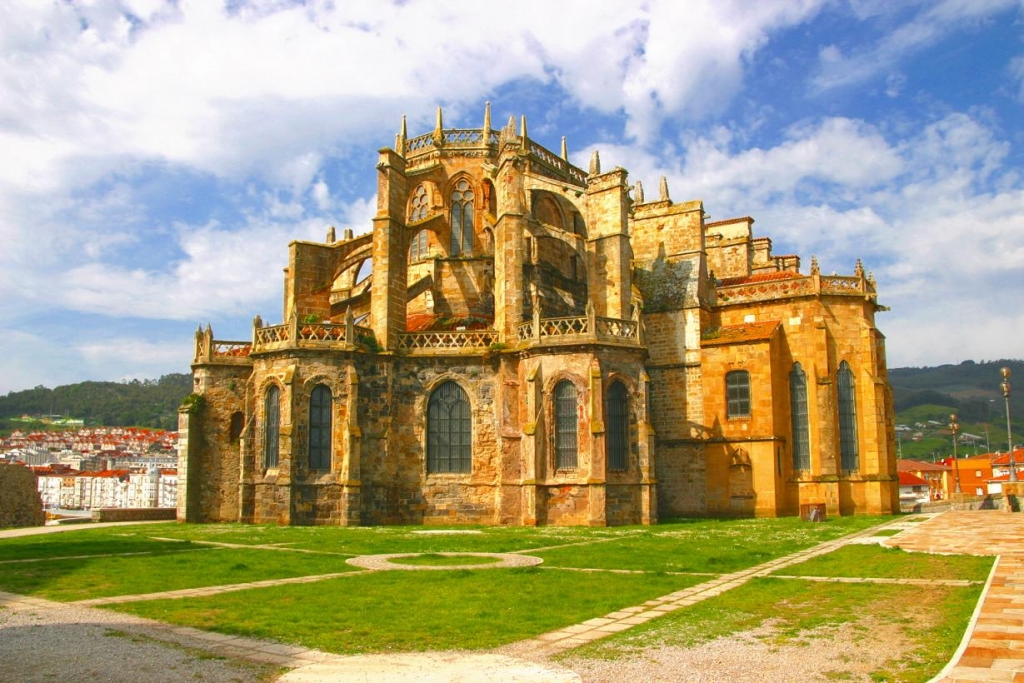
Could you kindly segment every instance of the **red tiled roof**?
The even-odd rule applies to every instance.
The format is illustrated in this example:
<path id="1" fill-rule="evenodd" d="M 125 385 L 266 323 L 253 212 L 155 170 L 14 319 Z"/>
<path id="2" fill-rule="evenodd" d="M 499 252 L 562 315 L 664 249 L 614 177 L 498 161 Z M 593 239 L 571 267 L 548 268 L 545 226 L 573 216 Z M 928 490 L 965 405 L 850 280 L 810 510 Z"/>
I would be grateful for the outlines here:
<path id="1" fill-rule="evenodd" d="M 410 332 L 427 331 L 440 316 L 432 314 L 409 314 L 406 319 L 406 331 Z"/>
<path id="2" fill-rule="evenodd" d="M 921 478 L 909 472 L 903 471 L 898 472 L 899 478 L 899 486 L 929 486 L 928 482 Z"/>
<path id="3" fill-rule="evenodd" d="M 938 471 L 942 472 L 949 471 L 949 467 L 933 463 L 908 459 L 899 459 L 897 463 L 898 472 L 933 472 Z"/>
<path id="4" fill-rule="evenodd" d="M 723 279 L 718 282 L 719 286 L 731 286 L 786 279 L 801 277 L 803 276 L 798 273 L 790 271 L 781 270 L 779 271 L 767 271 L 753 274 L 748 276 L 729 278 Z"/>
<path id="5" fill-rule="evenodd" d="M 765 321 L 718 327 L 710 329 L 702 335 L 701 346 L 713 346 L 769 340 L 780 324 L 778 321 Z"/>
<path id="6" fill-rule="evenodd" d="M 738 217 L 708 222 L 705 223 L 705 228 L 710 227 L 734 223 L 738 222 L 747 221 L 754 222 L 753 218 L 749 216 L 741 216 L 743 217 Z"/>
<path id="7" fill-rule="evenodd" d="M 993 458 L 992 463 L 994 465 L 1009 465 L 1009 453 L 1003 453 Z M 1014 464 L 1024 463 L 1024 449 L 1016 448 L 1014 451 Z"/>

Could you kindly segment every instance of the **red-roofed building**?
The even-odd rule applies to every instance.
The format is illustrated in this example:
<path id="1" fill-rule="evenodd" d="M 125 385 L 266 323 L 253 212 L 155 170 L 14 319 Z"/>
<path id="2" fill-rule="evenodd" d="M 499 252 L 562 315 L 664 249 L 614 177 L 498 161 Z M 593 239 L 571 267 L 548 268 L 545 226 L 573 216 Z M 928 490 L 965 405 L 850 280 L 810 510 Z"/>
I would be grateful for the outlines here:
<path id="1" fill-rule="evenodd" d="M 927 482 L 930 501 L 948 499 L 949 490 L 947 484 L 947 479 L 951 468 L 943 464 L 907 459 L 899 459 L 897 463 L 898 472 L 911 474 Z"/>
<path id="2" fill-rule="evenodd" d="M 930 493 L 930 489 L 929 482 L 922 478 L 910 472 L 904 471 L 899 472 L 900 501 L 901 505 L 913 505 L 926 503 L 932 500 Z"/>

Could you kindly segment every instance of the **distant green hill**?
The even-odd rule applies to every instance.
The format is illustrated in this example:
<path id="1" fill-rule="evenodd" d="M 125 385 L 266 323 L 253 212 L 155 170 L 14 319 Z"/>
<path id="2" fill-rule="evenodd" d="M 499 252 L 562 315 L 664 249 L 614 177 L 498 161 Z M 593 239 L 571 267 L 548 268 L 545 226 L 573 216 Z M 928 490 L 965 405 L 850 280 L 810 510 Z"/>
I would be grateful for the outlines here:
<path id="1" fill-rule="evenodd" d="M 10 393 L 0 397 L 0 428 L 9 429 L 16 427 L 25 428 L 24 423 L 12 422 L 8 418 L 24 415 L 65 415 L 84 419 L 87 426 L 132 426 L 171 429 L 177 429 L 177 408 L 192 389 L 192 375 L 181 373 L 163 375 L 159 380 L 135 380 L 123 382 L 100 382 L 92 381 L 60 386 L 54 389 L 38 386 L 33 389 Z"/>
<path id="2" fill-rule="evenodd" d="M 1024 401 L 1024 360 L 999 360 L 987 362 L 966 361 L 957 365 L 917 368 L 890 368 L 889 379 L 894 391 L 896 412 L 901 413 L 915 406 L 929 404 L 948 406 L 955 409 L 963 419 L 983 421 L 1004 414 L 1003 396 L 1000 387 L 1001 380 L 1000 368 L 1005 366 L 1011 369 L 1011 385 L 1017 384 L 1019 400 Z M 1011 394 L 1011 411 L 1014 400 Z"/>
<path id="3" fill-rule="evenodd" d="M 1024 421 L 1017 416 L 1024 416 L 1024 360 L 999 360 L 987 362 L 966 361 L 957 365 L 915 368 L 889 368 L 889 377 L 894 393 L 897 423 L 913 428 L 909 433 L 901 435 L 899 446 L 903 457 L 929 460 L 952 455 L 952 438 L 947 426 L 951 412 L 957 414 L 962 434 L 978 435 L 977 447 L 960 442 L 960 455 L 1007 449 L 1007 439 L 1004 398 L 1000 386 L 1002 380 L 1000 369 L 1005 366 L 1011 368 L 1011 413 L 1014 441 L 1019 444 L 1024 440 Z M 915 441 L 911 435 L 922 434 Z"/>

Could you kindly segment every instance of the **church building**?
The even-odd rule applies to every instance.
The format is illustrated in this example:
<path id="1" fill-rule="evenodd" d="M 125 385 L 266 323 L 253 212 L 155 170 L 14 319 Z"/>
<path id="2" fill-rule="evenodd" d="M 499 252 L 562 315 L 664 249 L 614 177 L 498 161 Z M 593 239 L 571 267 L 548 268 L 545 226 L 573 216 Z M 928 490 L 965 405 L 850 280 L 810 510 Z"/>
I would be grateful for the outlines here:
<path id="1" fill-rule="evenodd" d="M 434 131 L 410 139 L 404 121 L 393 146 L 378 153 L 376 214 L 366 233 L 328 229 L 325 242 L 293 241 L 289 246 L 281 323 L 255 320 L 248 340 L 217 340 L 209 326 L 195 333 L 194 392 L 179 412 L 179 519 L 308 525 L 442 524 L 529 525 L 641 525 L 681 516 L 783 516 L 814 510 L 830 515 L 895 513 L 899 510 L 892 395 L 888 380 L 875 283 L 858 261 L 851 275 L 823 275 L 813 258 L 805 274 L 796 255 L 774 255 L 768 237 L 755 237 L 750 216 L 710 221 L 700 200 L 674 202 L 664 178 L 653 199 L 620 168 L 603 171 L 596 151 L 586 171 L 569 164 L 564 137 L 558 154 L 529 138 L 525 117 L 493 130 L 488 106 L 480 129 L 445 129 L 439 109 Z"/>

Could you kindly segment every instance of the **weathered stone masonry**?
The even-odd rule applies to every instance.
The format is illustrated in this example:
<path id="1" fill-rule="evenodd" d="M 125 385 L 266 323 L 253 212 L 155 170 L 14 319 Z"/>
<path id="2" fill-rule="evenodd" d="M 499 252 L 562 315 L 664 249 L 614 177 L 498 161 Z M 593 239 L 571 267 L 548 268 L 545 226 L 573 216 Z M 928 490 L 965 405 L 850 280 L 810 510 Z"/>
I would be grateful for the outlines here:
<path id="1" fill-rule="evenodd" d="M 482 129 L 445 129 L 440 114 L 434 131 L 411 139 L 403 129 L 378 159 L 378 207 L 370 233 L 337 237 L 332 227 L 324 243 L 292 242 L 285 276 L 283 322 L 268 325 L 257 315 L 248 341 L 218 341 L 209 327 L 197 331 L 193 369 L 197 399 L 181 413 L 179 520 L 294 524 L 648 524 L 677 515 L 791 515 L 804 505 L 824 504 L 829 514 L 882 513 L 898 509 L 892 412 L 874 282 L 858 263 L 853 276 L 822 276 L 816 263 L 802 275 L 798 256 L 773 256 L 769 238 L 752 236 L 752 217 L 707 223 L 701 201 L 673 202 L 663 179 L 656 200 L 646 202 L 640 182 L 631 187 L 621 167 L 603 173 L 596 152 L 586 172 L 550 151 L 530 139 L 524 119 L 493 130 L 488 107 Z"/>

